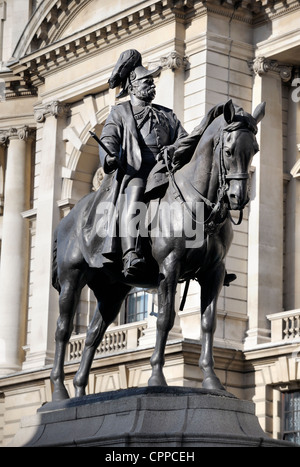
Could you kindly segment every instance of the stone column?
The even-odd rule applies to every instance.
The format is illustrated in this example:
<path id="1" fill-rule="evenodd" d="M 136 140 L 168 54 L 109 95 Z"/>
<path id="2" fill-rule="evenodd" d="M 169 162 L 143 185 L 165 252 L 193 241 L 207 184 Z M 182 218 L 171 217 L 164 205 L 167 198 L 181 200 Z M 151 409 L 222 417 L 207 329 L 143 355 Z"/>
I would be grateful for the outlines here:
<path id="1" fill-rule="evenodd" d="M 58 315 L 58 295 L 51 282 L 52 272 L 52 255 L 53 233 L 60 220 L 60 213 L 57 202 L 61 197 L 61 172 L 65 154 L 65 149 L 62 132 L 65 126 L 65 117 L 68 110 L 67 106 L 56 101 L 35 108 L 35 115 L 38 125 L 37 130 L 41 135 L 37 149 L 40 155 L 38 195 L 36 206 L 36 228 L 33 279 L 33 289 L 31 319 L 31 331 L 29 336 L 28 349 L 26 360 L 23 365 L 24 369 L 40 368 L 47 364 L 52 363 L 54 354 L 54 339 L 56 322 Z"/>
<path id="2" fill-rule="evenodd" d="M 1 143 L 7 145 L 7 157 L 5 179 L 4 204 L 2 235 L 0 281 L 0 313 L 1 317 L 0 334 L 0 375 L 12 373 L 21 368 L 22 352 L 22 346 L 24 342 L 24 330 L 26 315 L 27 283 L 28 230 L 25 222 L 20 214 L 29 207 L 30 193 L 30 172 L 31 152 L 31 132 L 27 126 L 19 129 L 14 128 L 1 132 L 0 139 Z"/>
<path id="3" fill-rule="evenodd" d="M 6 166 L 5 159 L 5 149 L 4 144 L 0 145 L 0 216 L 4 215 L 3 214 L 4 200 L 4 187 L 5 169 L 5 164 Z M 2 237 L 0 234 L 0 241 Z M 1 256 L 0 258 L 0 265 L 1 263 Z M 0 252 L 1 254 L 1 250 L 0 248 Z"/>
<path id="4" fill-rule="evenodd" d="M 288 181 L 286 195 L 286 208 L 285 212 L 286 216 L 285 245 L 285 301 L 284 299 L 285 310 L 300 309 L 300 289 L 299 285 L 300 275 L 300 109 L 299 98 L 293 94 L 294 90 L 290 89 L 288 117 L 287 154 L 287 169 L 291 175 L 291 179 Z"/>
<path id="5" fill-rule="evenodd" d="M 259 125 L 259 131 L 257 138 L 261 151 L 255 155 L 253 162 L 255 169 L 252 180 L 251 199 L 249 218 L 248 276 L 248 307 L 249 327 L 245 343 L 245 348 L 251 348 L 259 344 L 268 342 L 270 333 L 266 316 L 268 314 L 282 311 L 283 281 L 283 147 L 282 124 L 282 79 L 290 79 L 290 70 L 260 56 L 253 64 L 253 69 L 255 73 L 253 89 L 253 110 L 261 101 L 266 101 L 266 115 Z"/>

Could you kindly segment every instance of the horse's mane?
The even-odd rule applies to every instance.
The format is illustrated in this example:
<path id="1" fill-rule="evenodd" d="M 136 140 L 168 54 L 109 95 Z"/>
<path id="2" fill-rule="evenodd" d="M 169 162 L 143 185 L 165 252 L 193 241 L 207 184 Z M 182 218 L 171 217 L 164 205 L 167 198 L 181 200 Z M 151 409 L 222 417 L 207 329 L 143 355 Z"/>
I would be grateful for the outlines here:
<path id="1" fill-rule="evenodd" d="M 207 114 L 199 125 L 187 136 L 180 141 L 175 153 L 176 156 L 181 160 L 181 168 L 190 161 L 198 144 L 205 132 L 216 119 L 221 115 L 223 115 L 224 104 L 220 104 L 213 107 Z M 225 125 L 222 129 L 227 132 L 231 132 L 240 129 L 250 130 L 255 135 L 258 130 L 256 121 L 252 116 L 252 115 L 244 111 L 242 107 L 234 105 L 235 111 L 232 122 L 228 123 L 225 120 Z"/>

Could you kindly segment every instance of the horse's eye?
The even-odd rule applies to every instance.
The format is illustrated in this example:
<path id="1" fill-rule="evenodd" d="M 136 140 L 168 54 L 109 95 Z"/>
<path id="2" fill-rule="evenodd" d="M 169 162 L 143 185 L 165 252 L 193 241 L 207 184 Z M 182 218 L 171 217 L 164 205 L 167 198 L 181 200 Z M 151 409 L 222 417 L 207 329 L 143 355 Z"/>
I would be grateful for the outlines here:
<path id="1" fill-rule="evenodd" d="M 225 149 L 225 153 L 227 157 L 231 157 L 232 156 L 232 152 L 228 149 Z"/>

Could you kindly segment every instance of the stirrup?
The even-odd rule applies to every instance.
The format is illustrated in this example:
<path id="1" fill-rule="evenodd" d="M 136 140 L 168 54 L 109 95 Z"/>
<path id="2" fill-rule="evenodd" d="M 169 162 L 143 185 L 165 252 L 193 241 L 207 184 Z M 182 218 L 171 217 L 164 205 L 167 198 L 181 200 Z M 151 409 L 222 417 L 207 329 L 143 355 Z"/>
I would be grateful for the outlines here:
<path id="1" fill-rule="evenodd" d="M 237 279 L 237 278 L 236 274 L 230 274 L 226 273 L 224 280 L 224 286 L 225 286 L 229 287 L 231 282 L 232 282 Z"/>

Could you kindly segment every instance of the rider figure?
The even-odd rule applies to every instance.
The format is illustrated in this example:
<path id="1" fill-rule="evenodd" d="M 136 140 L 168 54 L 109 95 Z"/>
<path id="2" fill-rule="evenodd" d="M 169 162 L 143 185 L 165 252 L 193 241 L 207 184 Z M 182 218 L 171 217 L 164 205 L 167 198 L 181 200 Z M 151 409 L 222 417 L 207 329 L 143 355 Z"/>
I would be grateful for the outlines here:
<path id="1" fill-rule="evenodd" d="M 181 138 L 188 135 L 172 110 L 152 103 L 156 93 L 155 89 L 154 78 L 159 75 L 161 68 L 159 67 L 149 71 L 142 65 L 140 52 L 133 50 L 128 50 L 122 53 L 114 69 L 109 82 L 111 89 L 122 85 L 122 89 L 118 97 L 123 97 L 129 94 L 130 100 L 113 107 L 105 123 L 101 136 L 101 141 L 107 149 L 107 152 L 100 147 L 100 159 L 104 170 L 107 174 L 118 170 L 119 174 L 123 181 L 118 184 L 119 195 L 125 193 L 128 208 L 121 219 L 125 229 L 136 214 L 135 204 L 143 200 L 148 175 L 161 157 L 164 148 L 168 148 L 169 157 L 172 157 Z M 134 234 L 131 230 L 129 235 L 121 238 L 124 272 L 125 276 L 134 275 L 144 266 L 145 260 L 139 253 L 136 247 L 138 232 L 136 228 Z"/>

